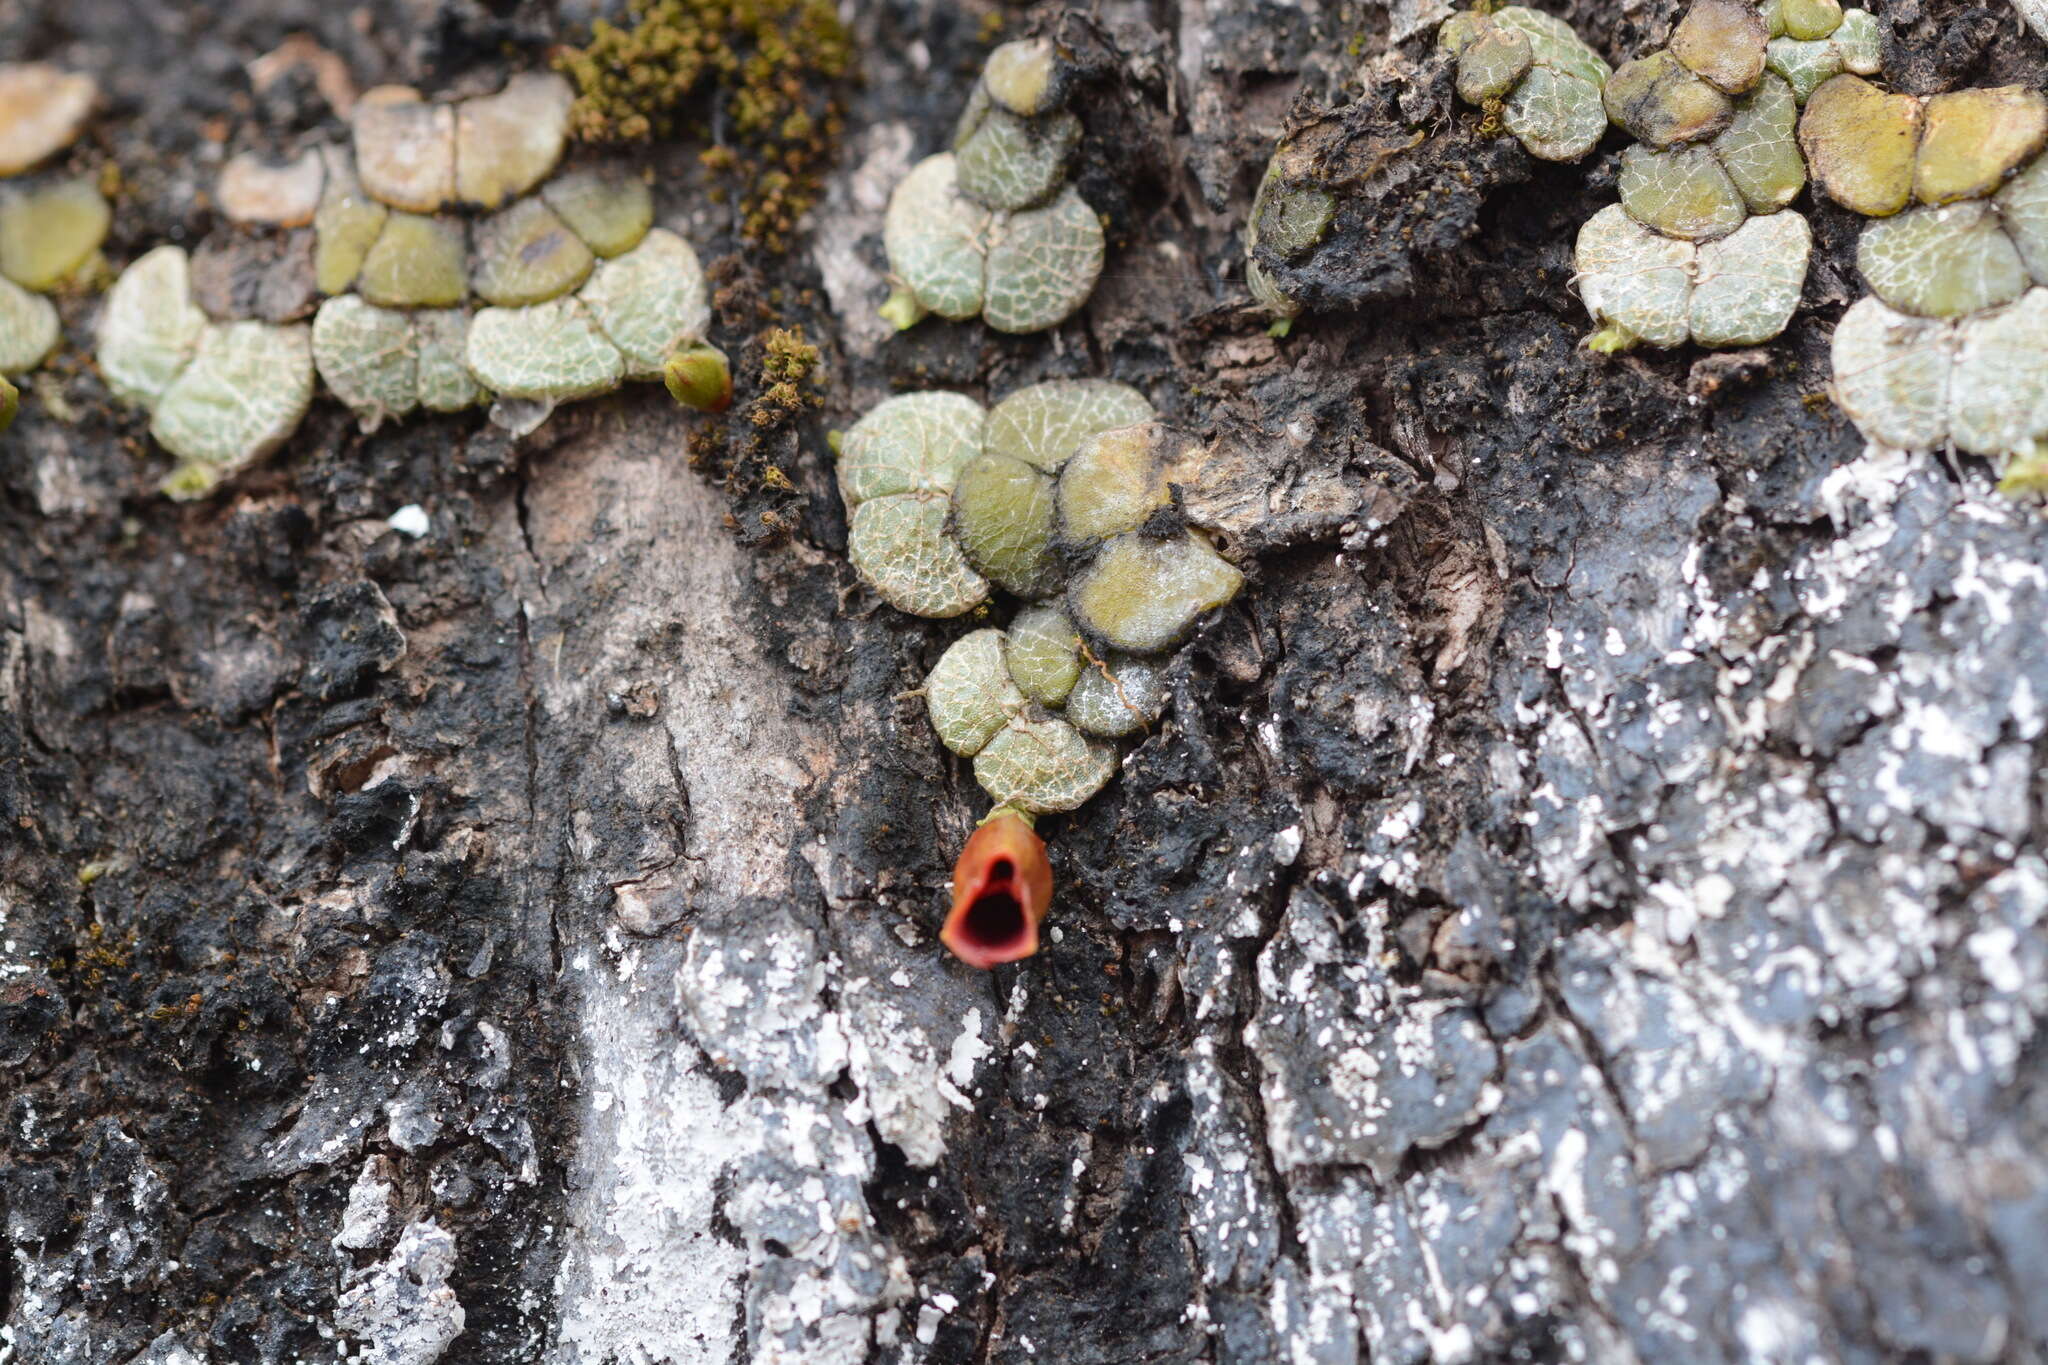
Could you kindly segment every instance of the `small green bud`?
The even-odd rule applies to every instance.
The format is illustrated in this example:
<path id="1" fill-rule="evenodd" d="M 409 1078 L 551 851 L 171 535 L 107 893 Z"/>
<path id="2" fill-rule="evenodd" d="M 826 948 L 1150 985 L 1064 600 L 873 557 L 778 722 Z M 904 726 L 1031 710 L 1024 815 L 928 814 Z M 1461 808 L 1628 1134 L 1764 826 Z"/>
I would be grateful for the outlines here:
<path id="1" fill-rule="evenodd" d="M 670 356 L 664 367 L 663 378 L 668 390 L 678 403 L 702 411 L 723 412 L 730 406 L 732 399 L 732 383 L 729 362 L 724 352 L 711 344 L 701 342 Z"/>
<path id="2" fill-rule="evenodd" d="M 2027 452 L 2010 460 L 2005 469 L 1998 486 L 2000 492 L 2012 497 L 2048 498 L 2048 440 L 2035 440 Z"/>
<path id="3" fill-rule="evenodd" d="M 0 434 L 4 432 L 13 422 L 17 414 L 19 406 L 19 390 L 4 376 L 0 376 Z"/>
<path id="4" fill-rule="evenodd" d="M 905 286 L 897 284 L 878 311 L 881 317 L 898 331 L 904 331 L 916 325 L 930 314 L 914 292 Z"/>

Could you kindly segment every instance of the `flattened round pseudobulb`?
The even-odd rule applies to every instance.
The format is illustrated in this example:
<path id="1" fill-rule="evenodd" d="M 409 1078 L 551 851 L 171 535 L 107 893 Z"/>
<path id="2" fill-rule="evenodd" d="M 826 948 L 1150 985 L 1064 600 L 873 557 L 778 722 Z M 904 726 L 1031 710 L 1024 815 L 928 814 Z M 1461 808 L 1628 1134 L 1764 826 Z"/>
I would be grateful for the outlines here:
<path id="1" fill-rule="evenodd" d="M 541 198 L 598 257 L 615 257 L 636 246 L 653 226 L 653 203 L 650 189 L 643 179 L 617 166 L 573 170 L 547 182 L 540 191 Z"/>
<path id="2" fill-rule="evenodd" d="M 1116 774 L 1117 758 L 1114 746 L 1085 737 L 1064 719 L 1016 720 L 998 732 L 974 760 L 976 780 L 995 803 L 1039 814 L 1073 810 L 1097 793 Z"/>
<path id="3" fill-rule="evenodd" d="M 487 303 L 505 307 L 517 307 L 546 301 L 577 289 L 590 275 L 596 260 L 589 248 L 537 197 L 528 197 L 477 223 L 471 260 L 470 288 Z"/>
<path id="4" fill-rule="evenodd" d="M 600 263 L 579 294 L 597 324 L 624 355 L 628 379 L 650 380 L 662 377 L 664 365 L 672 354 L 704 337 L 711 321 L 708 288 L 697 254 L 681 237 L 664 229 L 654 229 L 629 251 Z"/>
<path id="5" fill-rule="evenodd" d="M 1623 349 L 1639 341 L 1666 348 L 1682 345 L 1689 336 L 1688 310 L 1696 248 L 1689 242 L 1667 238 L 1636 222 L 1619 204 L 1605 207 L 1582 227 L 1577 242 L 1575 260 L 1581 297 L 1594 320 L 1617 334 L 1608 349 Z"/>
<path id="6" fill-rule="evenodd" d="M 1517 30 L 1487 23 L 1476 30 L 1460 50 L 1456 78 L 1458 95 L 1469 104 L 1479 105 L 1506 96 L 1534 65 L 1533 47 L 1527 35 Z"/>
<path id="7" fill-rule="evenodd" d="M 447 307 L 462 302 L 467 292 L 467 257 L 461 227 L 450 220 L 393 211 L 364 259 L 355 287 L 370 301 L 386 307 Z"/>
<path id="8" fill-rule="evenodd" d="M 1768 34 L 1764 23 L 1753 5 L 1741 0 L 1697 0 L 1675 29 L 1669 47 L 1674 56 L 1690 70 L 1725 93 L 1735 96 L 1750 90 L 1764 72 Z"/>
<path id="9" fill-rule="evenodd" d="M 1727 96 L 1689 70 L 1667 50 L 1661 50 L 1617 68 L 1603 91 L 1604 106 L 1611 120 L 1640 141 L 1662 148 L 1715 135 L 1733 118 L 1733 107 Z"/>
<path id="10" fill-rule="evenodd" d="M 1105 262 L 1105 239 L 1100 219 L 1071 183 L 1066 185 L 1047 205 L 1001 216 L 991 228 L 986 263 L 982 318 L 996 331 L 1023 334 L 1058 325 L 1079 310 L 1091 294 Z"/>
<path id="11" fill-rule="evenodd" d="M 1024 117 L 1033 117 L 1047 113 L 1059 100 L 1059 86 L 1057 57 L 1050 38 L 1040 37 L 1009 42 L 994 48 L 985 64 L 981 82 L 996 104 L 1013 114 Z"/>
<path id="12" fill-rule="evenodd" d="M 1038 603 L 1025 606 L 1011 623 L 1005 643 L 1005 659 L 1011 678 L 1026 697 L 1049 706 L 1063 705 L 1081 673 L 1080 635 L 1060 603 Z"/>
<path id="13" fill-rule="evenodd" d="M 1698 248 L 1695 284 L 1689 307 L 1691 340 L 1702 346 L 1720 348 L 1759 345 L 1783 333 L 1800 301 L 1811 253 L 1812 233 L 1804 216 L 1790 210 L 1750 219 L 1731 235 Z"/>
<path id="14" fill-rule="evenodd" d="M 1100 664 L 1087 664 L 1067 699 L 1065 717 L 1083 732 L 1103 738 L 1122 738 L 1147 729 L 1158 721 L 1165 704 L 1164 667 L 1160 661 L 1116 656 Z"/>
<path id="15" fill-rule="evenodd" d="M 1866 297 L 1850 307 L 1837 327 L 1832 343 L 1835 399 L 1868 439 L 1899 449 L 1933 449 L 1947 441 L 1949 398 L 1956 342 L 1954 325 L 1944 321 L 1918 318 L 1896 312 L 1876 297 Z"/>
<path id="16" fill-rule="evenodd" d="M 361 183 L 372 196 L 392 207 L 415 213 L 433 213 L 448 204 L 455 195 L 455 115 L 452 106 L 421 101 L 418 92 L 406 87 L 382 86 L 363 93 L 351 113 L 355 159 Z"/>
<path id="17" fill-rule="evenodd" d="M 331 147 L 320 150 L 325 171 L 322 195 L 314 217 L 316 286 L 322 294 L 337 295 L 353 286 L 370 251 L 382 233 L 391 210 L 366 192 L 356 175 L 353 159 L 345 148 Z"/>
<path id="18" fill-rule="evenodd" d="M 962 468 L 981 453 L 986 416 L 980 404 L 963 395 L 941 391 L 898 395 L 876 405 L 845 434 L 837 462 L 837 479 L 842 496 L 850 509 L 871 498 L 915 492 L 950 496 Z"/>
<path id="19" fill-rule="evenodd" d="M 287 162 L 274 162 L 247 150 L 234 156 L 223 168 L 216 187 L 216 199 L 230 221 L 295 228 L 313 222 L 322 200 L 326 174 L 322 150 L 311 147 Z"/>
<path id="20" fill-rule="evenodd" d="M 1082 630 L 1118 650 L 1136 654 L 1158 653 L 1179 643 L 1201 615 L 1230 601 L 1243 584 L 1243 575 L 1191 532 L 1161 542 L 1135 532 L 1112 540 L 1076 578 L 1067 598 L 1070 614 Z"/>
<path id="21" fill-rule="evenodd" d="M 111 208 L 91 180 L 74 179 L 0 196 L 0 274 L 29 289 L 44 292 L 54 289 L 96 256 L 111 223 Z"/>
<path id="22" fill-rule="evenodd" d="M 953 491 L 953 534 L 969 563 L 984 576 L 1011 593 L 1027 598 L 1040 598 L 1057 590 L 1061 571 L 1053 552 L 1053 478 L 1030 464 L 1001 455 L 982 454 L 964 467 Z"/>
<path id="23" fill-rule="evenodd" d="M 308 326 L 241 321 L 206 326 L 193 357 L 165 391 L 154 412 L 150 431 L 159 444 L 184 462 L 165 482 L 164 490 L 175 498 L 198 497 L 211 490 L 222 478 L 279 448 L 297 428 L 311 403 L 315 381 Z"/>
<path id="24" fill-rule="evenodd" d="M 1750 93 L 1737 102 L 1735 119 L 1710 145 L 1752 213 L 1768 214 L 1791 205 L 1807 181 L 1807 165 L 1797 143 L 1798 102 L 1790 86 L 1776 73 L 1767 73 Z"/>
<path id="25" fill-rule="evenodd" d="M 44 63 L 0 63 L 0 176 L 13 176 L 31 168 L 72 144 L 81 133 L 99 92 L 95 81 L 90 76 L 66 72 Z"/>
<path id="26" fill-rule="evenodd" d="M 849 523 L 849 558 L 862 578 L 890 605 L 916 616 L 943 619 L 959 616 L 987 599 L 989 583 L 973 570 L 948 530 L 949 499 L 932 493 L 906 493 L 870 499 L 856 506 Z"/>
<path id="27" fill-rule="evenodd" d="M 1014 683 L 1005 664 L 1005 634 L 997 629 L 981 629 L 964 636 L 949 647 L 927 677 L 923 688 L 928 717 L 947 749 L 966 757 L 977 755 L 1010 719 L 1024 714 L 1027 699 Z"/>
<path id="28" fill-rule="evenodd" d="M 55 309 L 48 299 L 0 277 L 0 375 L 20 375 L 36 368 L 55 348 L 60 337 L 60 323 Z"/>
<path id="29" fill-rule="evenodd" d="M 1127 385 L 1106 379 L 1051 380 L 1017 390 L 988 412 L 984 447 L 987 452 L 1025 461 L 1049 472 L 1058 472 L 1083 442 L 1099 433 L 1150 421 L 1156 414 L 1144 395 Z"/>
<path id="30" fill-rule="evenodd" d="M 2012 301 L 2031 283 L 2020 254 L 1991 206 L 1976 200 L 1940 207 L 1917 208 L 1868 226 L 1858 244 L 1857 265 L 1874 292 L 1893 308 L 1919 317 L 1955 318 Z"/>
<path id="31" fill-rule="evenodd" d="M 487 209 L 495 209 L 540 184 L 560 161 L 575 93 L 560 74 L 528 72 L 514 76 L 500 93 L 463 100 L 456 106 L 454 128 L 454 198 Z"/>
<path id="32" fill-rule="evenodd" d="M 1711 147 L 1695 145 L 1660 151 L 1638 144 L 1624 150 L 1618 184 L 1621 203 L 1634 219 L 1666 235 L 1696 241 L 1723 237 L 1740 226 L 1748 214 L 1745 201 Z"/>
<path id="33" fill-rule="evenodd" d="M 991 213 L 959 192 L 955 157 L 944 152 L 920 162 L 893 191 L 884 224 L 885 247 L 892 273 L 906 284 L 924 308 L 955 321 L 972 317 L 983 310 L 984 270 Z"/>
<path id="34" fill-rule="evenodd" d="M 1914 191 L 1920 203 L 1938 205 L 1991 194 L 2017 169 L 2048 146 L 2048 99 L 2038 92 L 2013 85 L 1999 88 L 1961 90 L 1933 96 L 1925 103 L 1922 135 L 1915 164 Z"/>
<path id="35" fill-rule="evenodd" d="M 151 409 L 194 354 L 209 321 L 192 297 L 189 260 L 184 249 L 166 244 L 146 253 L 126 268 L 108 292 L 97 325 L 97 364 L 115 397 L 122 402 Z"/>
<path id="36" fill-rule="evenodd" d="M 1829 79 L 1810 98 L 1800 121 L 1799 139 L 1815 181 L 1838 203 L 1865 216 L 1882 217 L 1901 211 L 1911 199 L 1921 122 L 1920 103 L 1911 96 L 1887 94 L 1859 76 L 1844 74 Z"/>
<path id="37" fill-rule="evenodd" d="M 466 353 L 467 366 L 480 384 L 495 394 L 508 398 L 568 401 L 616 389 L 624 376 L 624 361 L 619 351 L 597 326 L 582 302 L 573 295 L 522 308 L 484 308 L 471 320 Z"/>
<path id="38" fill-rule="evenodd" d="M 408 312 L 380 308 L 353 294 L 326 299 L 313 320 L 311 338 L 314 361 L 320 378 L 333 395 L 355 412 L 366 430 L 375 429 L 384 419 L 404 416 L 418 404 L 418 367 L 413 323 Z"/>

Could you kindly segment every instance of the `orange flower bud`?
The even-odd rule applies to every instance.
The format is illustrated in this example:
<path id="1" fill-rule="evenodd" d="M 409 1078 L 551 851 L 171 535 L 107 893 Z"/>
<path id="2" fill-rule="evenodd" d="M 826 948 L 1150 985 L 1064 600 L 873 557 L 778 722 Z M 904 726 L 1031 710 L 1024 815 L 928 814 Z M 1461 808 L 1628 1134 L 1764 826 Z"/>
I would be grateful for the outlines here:
<path id="1" fill-rule="evenodd" d="M 962 962 L 984 969 L 1030 957 L 1038 951 L 1038 929 L 1052 897 L 1052 874 L 1043 843 L 1026 819 L 1012 810 L 1000 810 L 983 823 L 966 844 L 954 869 L 951 910 L 939 937 Z"/>

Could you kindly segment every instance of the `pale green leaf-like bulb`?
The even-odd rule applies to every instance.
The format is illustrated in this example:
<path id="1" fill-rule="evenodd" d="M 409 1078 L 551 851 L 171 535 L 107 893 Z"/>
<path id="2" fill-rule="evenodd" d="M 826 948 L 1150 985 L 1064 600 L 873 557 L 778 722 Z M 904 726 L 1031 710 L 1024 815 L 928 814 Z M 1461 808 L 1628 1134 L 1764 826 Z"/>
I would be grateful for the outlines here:
<path id="1" fill-rule="evenodd" d="M 1062 470 L 1058 491 L 1059 536 L 1072 547 L 1087 547 L 1142 526 L 1155 515 L 1173 506 L 1172 486 L 1192 481 L 1207 456 L 1199 444 L 1165 424 L 1155 422 L 1099 433 L 1084 442 Z"/>
<path id="2" fill-rule="evenodd" d="M 1712 240 L 1734 231 L 1747 218 L 1747 203 L 1712 148 L 1704 145 L 1682 146 L 1660 151 L 1638 144 L 1624 150 L 1618 184 L 1622 205 L 1632 218 L 1666 235 L 1692 241 Z"/>
<path id="3" fill-rule="evenodd" d="M 1113 746 L 1085 736 L 1064 718 L 1016 719 L 999 732 L 974 758 L 976 780 L 998 806 L 1010 806 L 1036 814 L 1074 810 L 1100 791 L 1116 773 L 1117 755 Z"/>
<path id="4" fill-rule="evenodd" d="M 57 347 L 61 332 L 58 314 L 48 299 L 4 278 L 0 278 L 0 375 L 22 375 L 34 369 Z"/>
<path id="5" fill-rule="evenodd" d="M 982 454 L 963 468 L 952 494 L 954 536 L 972 568 L 1008 592 L 1029 599 L 1043 598 L 1058 589 L 1062 575 L 1054 549 L 1054 479 L 1033 465 L 1004 455 Z"/>
<path id="6" fill-rule="evenodd" d="M 1195 532 L 1187 532 L 1161 541 L 1141 533 L 1128 533 L 1111 540 L 1075 578 L 1068 595 L 1068 611 L 1083 633 L 1115 650 L 1136 654 L 1154 654 L 1178 645 L 1201 616 L 1231 601 L 1243 584 L 1243 574 L 1223 559 Z"/>
<path id="7" fill-rule="evenodd" d="M 167 480 L 164 489 L 174 497 L 195 497 L 211 490 L 220 480 L 279 448 L 301 422 L 314 394 L 314 369 L 309 328 L 303 325 L 280 326 L 251 321 L 207 325 L 192 358 L 165 390 L 154 409 L 151 432 L 156 441 L 184 463 Z"/>
<path id="8" fill-rule="evenodd" d="M 1082 732 L 1106 739 L 1124 738 L 1149 729 L 1162 715 L 1165 703 L 1164 666 L 1159 660 L 1113 655 L 1108 660 L 1086 665 L 1067 699 L 1064 714 Z"/>
<path id="9" fill-rule="evenodd" d="M 700 260 L 687 242 L 673 232 L 656 227 L 626 252 L 599 262 L 578 296 L 601 331 L 621 351 L 627 380 L 660 380 L 671 357 L 702 344 L 711 323 L 709 292 Z"/>
<path id="10" fill-rule="evenodd" d="M 1688 69 L 1727 95 L 1740 95 L 1752 89 L 1764 72 L 1769 34 L 1759 13 L 1745 0 L 1695 0 L 1672 34 L 1669 51 Z"/>
<path id="11" fill-rule="evenodd" d="M 1051 380 L 1017 390 L 988 412 L 984 447 L 987 452 L 1022 460 L 1050 473 L 1058 473 L 1083 442 L 1099 433 L 1150 421 L 1156 415 L 1150 403 L 1137 389 L 1114 381 L 1094 379 Z"/>
<path id="12" fill-rule="evenodd" d="M 617 167 L 575 169 L 541 186 L 540 197 L 599 258 L 613 258 L 637 246 L 653 225 L 654 208 L 651 192 L 644 178 Z"/>
<path id="13" fill-rule="evenodd" d="M 565 402 L 615 390 L 624 379 L 625 361 L 618 348 L 606 337 L 583 302 L 572 296 L 521 308 L 483 308 L 471 320 L 465 355 L 467 367 L 481 384 L 499 397 Z"/>
<path id="14" fill-rule="evenodd" d="M 182 248 L 168 245 L 154 248 L 129 265 L 107 293 L 98 323 L 97 356 L 99 367 L 115 397 L 124 403 L 153 408 L 180 371 L 190 362 L 209 320 L 191 297 L 188 256 Z"/>
<path id="15" fill-rule="evenodd" d="M 861 577 L 892 606 L 915 615 L 944 618 L 960 615 L 987 599 L 990 584 L 972 568 L 950 531 L 951 495 L 962 470 L 980 454 L 987 417 L 979 404 L 957 393 L 923 393 L 896 396 L 878 405 L 845 435 L 838 458 L 838 483 L 850 511 L 849 556 Z"/>
<path id="16" fill-rule="evenodd" d="M 1597 144 L 1607 124 L 1600 93 L 1611 72 L 1605 61 L 1562 20 L 1525 6 L 1509 5 L 1486 15 L 1472 11 L 1454 14 L 1439 28 L 1438 46 L 1458 57 L 1456 80 L 1461 99 L 1489 109 L 1498 99 L 1502 126 L 1538 159 L 1566 162 L 1580 160 Z"/>
<path id="17" fill-rule="evenodd" d="M 520 307 L 557 298 L 578 288 L 589 277 L 596 261 L 594 254 L 539 197 L 527 197 L 476 224 L 471 262 L 470 288 L 484 303 L 502 307 Z"/>
<path id="18" fill-rule="evenodd" d="M 1009 627 L 1004 654 L 1010 676 L 1025 696 L 1049 707 L 1065 704 L 1083 670 L 1079 633 L 1061 603 L 1035 603 L 1022 608 Z"/>
<path id="19" fill-rule="evenodd" d="M 1937 205 L 1986 196 L 1999 189 L 2019 167 L 2039 155 L 2048 142 L 2048 97 L 2021 86 L 1953 91 L 1931 97 L 1925 102 L 1921 137 L 1915 161 L 1913 194 L 1921 204 Z"/>
<path id="20" fill-rule="evenodd" d="M 1104 265 L 1107 245 L 1100 218 L 1070 183 L 1045 205 L 1002 216 L 991 226 L 986 264 L 982 316 L 991 328 L 1007 333 L 1029 333 L 1057 326 L 1079 310 L 1092 293 Z"/>
<path id="21" fill-rule="evenodd" d="M 111 208 L 92 181 L 72 179 L 25 191 L 0 193 L 0 275 L 39 293 L 55 289 L 95 259 L 111 224 Z"/>
<path id="22" fill-rule="evenodd" d="M 1640 141 L 1659 149 L 1710 137 L 1723 130 L 1733 118 L 1734 108 L 1728 96 L 1688 69 L 1666 49 L 1624 64 L 1608 81 L 1602 95 L 1610 121 Z"/>
<path id="23" fill-rule="evenodd" d="M 1005 632 L 995 629 L 981 629 L 964 636 L 949 647 L 927 677 L 923 688 L 928 716 L 946 748 L 967 758 L 978 754 L 1005 724 L 1025 713 L 1028 699 L 1013 681 L 1005 659 Z"/>
<path id="24" fill-rule="evenodd" d="M 1869 225 L 1858 244 L 1858 267 L 1874 293 L 1895 309 L 1922 317 L 1956 318 L 2012 301 L 2028 288 L 2030 280 L 2020 253 L 1991 205 L 1981 201 L 1968 201 L 1936 208 L 1917 208 Z"/>
<path id="25" fill-rule="evenodd" d="M 380 308 L 352 293 L 325 300 L 314 317 L 311 334 L 314 363 L 326 387 L 355 413 L 365 430 L 373 430 L 386 419 L 402 417 L 419 404 L 418 360 L 412 320 L 406 311 Z"/>

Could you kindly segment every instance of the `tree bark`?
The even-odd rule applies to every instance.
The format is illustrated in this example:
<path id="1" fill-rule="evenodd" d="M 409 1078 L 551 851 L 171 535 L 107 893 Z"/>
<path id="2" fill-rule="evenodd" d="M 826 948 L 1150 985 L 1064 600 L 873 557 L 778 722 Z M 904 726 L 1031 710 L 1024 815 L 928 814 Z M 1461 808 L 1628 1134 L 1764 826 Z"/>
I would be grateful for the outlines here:
<path id="1" fill-rule="evenodd" d="M 323 402 L 285 451 L 202 505 L 152 495 L 167 464 L 87 363 L 93 300 L 64 301 L 67 342 L 0 443 L 0 1191 L 7 1239 L 0 1361 L 79 1365 L 316 1361 L 1281 1365 L 1484 1360 L 2033 1362 L 2048 1356 L 2048 860 L 2042 850 L 2048 531 L 1974 460 L 1870 449 L 1824 397 L 1831 326 L 1855 296 L 1855 218 L 1807 199 L 1818 242 L 1804 307 L 1787 335 L 1756 352 L 1589 355 L 1569 261 L 1576 226 L 1613 198 L 1614 147 L 1563 168 L 1488 149 L 1485 172 L 1383 253 L 1374 299 L 1270 338 L 1243 285 L 1240 228 L 1260 171 L 1290 114 L 1358 101 L 1449 7 L 1435 0 L 1132 0 L 1085 13 L 946 0 L 850 0 L 863 71 L 825 198 L 791 256 L 751 252 L 685 144 L 651 148 L 660 216 L 717 261 L 719 343 L 743 357 L 767 325 L 800 325 L 824 353 L 824 407 L 721 476 L 658 387 L 567 407 L 516 443 L 474 415 L 410 420 L 367 436 Z M 912 621 L 875 602 L 850 572 L 826 435 L 898 388 L 954 387 L 992 400 L 1039 378 L 1104 374 L 1135 383 L 1231 470 L 1231 546 L 1253 581 L 1174 662 L 1172 709 L 1096 801 L 1046 824 L 1059 889 L 1043 953 L 977 974 L 936 944 L 950 862 L 986 803 L 909 694 L 963 624 Z M 253 94 L 245 64 L 303 30 L 369 84 L 489 89 L 602 7 L 460 0 L 152 5 L 0 2 L 0 50 L 93 71 L 110 95 L 93 148 L 124 172 L 111 258 L 204 232 L 220 145 L 284 139 L 332 118 L 309 80 Z M 1078 184 L 1110 223 L 1110 267 L 1081 318 L 1033 338 L 931 320 L 898 337 L 882 323 L 881 213 L 896 178 L 945 141 L 999 19 L 1002 36 L 1054 25 L 1088 63 Z M 2048 54 L 2007 5 L 1880 0 L 1901 89 L 2043 81 Z M 1551 4 L 1615 61 L 1662 41 L 1676 0 Z M 431 520 L 416 540 L 385 520 L 413 503 Z"/>

